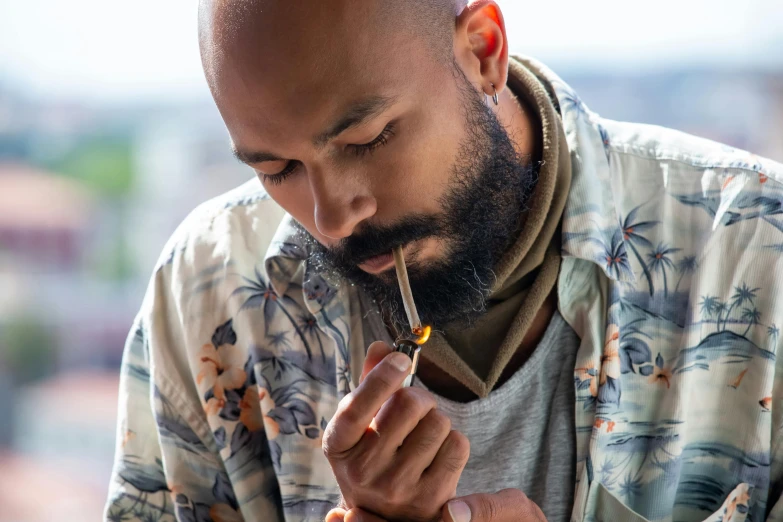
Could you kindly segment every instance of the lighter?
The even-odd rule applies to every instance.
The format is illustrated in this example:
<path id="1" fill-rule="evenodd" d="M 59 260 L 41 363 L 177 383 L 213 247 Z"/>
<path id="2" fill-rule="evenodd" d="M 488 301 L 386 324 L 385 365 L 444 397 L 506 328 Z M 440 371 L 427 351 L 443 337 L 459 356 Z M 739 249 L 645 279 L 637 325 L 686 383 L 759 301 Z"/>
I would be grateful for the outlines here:
<path id="1" fill-rule="evenodd" d="M 414 303 L 409 281 L 403 253 L 401 247 L 396 247 L 393 252 L 398 280 L 407 317 L 411 328 L 411 332 L 418 337 L 415 341 L 408 339 L 399 339 L 394 344 L 395 351 L 404 353 L 411 358 L 412 363 L 410 373 L 406 378 L 402 387 L 409 387 L 412 383 L 417 370 L 421 347 L 429 338 L 431 331 L 430 326 L 422 326 Z"/>
<path id="2" fill-rule="evenodd" d="M 415 341 L 406 339 L 395 341 L 394 346 L 395 351 L 406 354 L 412 361 L 410 373 L 403 383 L 403 387 L 408 387 L 412 385 L 417 370 L 419 355 L 422 348 Z"/>

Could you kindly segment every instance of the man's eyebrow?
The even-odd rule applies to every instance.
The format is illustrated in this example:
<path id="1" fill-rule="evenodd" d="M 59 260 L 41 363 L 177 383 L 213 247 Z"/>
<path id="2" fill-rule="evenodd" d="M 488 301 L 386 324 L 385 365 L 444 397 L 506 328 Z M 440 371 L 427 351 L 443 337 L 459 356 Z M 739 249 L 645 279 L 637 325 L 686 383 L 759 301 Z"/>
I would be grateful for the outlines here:
<path id="1" fill-rule="evenodd" d="M 314 143 L 316 146 L 320 147 L 350 128 L 361 124 L 383 112 L 396 101 L 397 97 L 376 95 L 365 99 L 355 104 L 334 124 L 326 131 L 315 138 Z"/>
<path id="2" fill-rule="evenodd" d="M 265 162 L 276 161 L 285 161 L 285 160 L 273 154 L 259 151 L 243 151 L 238 149 L 232 145 L 232 153 L 235 158 L 241 162 L 252 165 Z"/>

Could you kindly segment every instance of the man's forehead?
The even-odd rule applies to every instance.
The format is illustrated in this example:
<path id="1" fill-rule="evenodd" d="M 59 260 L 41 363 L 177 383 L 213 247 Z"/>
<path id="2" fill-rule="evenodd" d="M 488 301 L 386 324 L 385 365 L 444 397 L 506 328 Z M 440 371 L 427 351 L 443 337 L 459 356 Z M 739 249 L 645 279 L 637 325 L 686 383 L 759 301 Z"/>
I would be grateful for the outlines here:
<path id="1" fill-rule="evenodd" d="M 383 48 L 386 53 L 400 53 L 399 49 L 386 44 L 397 33 L 404 33 L 406 37 L 417 36 L 425 37 L 440 30 L 440 18 L 431 16 L 433 12 L 439 12 L 452 20 L 469 4 L 468 0 L 320 0 L 202 0 L 199 12 L 199 36 L 205 68 L 208 78 L 223 59 L 255 56 L 259 64 L 290 61 L 303 67 L 317 68 L 320 63 L 322 71 L 329 72 L 331 65 L 330 58 L 340 57 L 350 60 L 369 54 L 377 48 Z"/>
<path id="2" fill-rule="evenodd" d="M 359 12 L 345 9 L 351 0 L 330 0 L 329 5 L 334 1 L 343 6 L 343 12 L 335 14 L 335 10 L 314 8 L 305 12 L 325 15 L 319 22 L 303 16 L 301 2 L 295 1 L 297 8 L 285 11 L 277 24 L 264 23 L 240 28 L 223 21 L 233 33 L 232 37 L 220 36 L 221 27 L 212 28 L 213 33 L 221 38 L 214 43 L 221 48 L 208 50 L 219 65 L 206 74 L 222 114 L 232 133 L 248 131 L 256 135 L 261 127 L 271 140 L 294 133 L 301 136 L 305 132 L 325 132 L 344 112 L 353 110 L 356 104 L 374 98 L 397 99 L 414 85 L 417 67 L 424 72 L 426 65 L 415 63 L 422 54 L 416 43 L 398 32 L 367 27 L 369 8 L 359 8 Z"/>

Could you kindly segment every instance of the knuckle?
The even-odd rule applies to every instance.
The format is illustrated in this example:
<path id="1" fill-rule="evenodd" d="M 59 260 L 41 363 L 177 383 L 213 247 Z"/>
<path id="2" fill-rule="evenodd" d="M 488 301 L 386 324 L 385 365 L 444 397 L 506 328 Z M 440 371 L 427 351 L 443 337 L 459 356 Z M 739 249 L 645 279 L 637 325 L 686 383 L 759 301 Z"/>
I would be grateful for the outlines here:
<path id="1" fill-rule="evenodd" d="M 447 436 L 451 429 L 451 420 L 444 414 L 435 410 L 431 410 L 424 418 L 421 422 L 421 427 L 418 445 L 418 449 L 420 453 L 426 452 L 430 451 L 434 446 L 436 449 L 440 447 L 444 441 L 444 435 Z"/>
<path id="2" fill-rule="evenodd" d="M 329 437 L 333 439 L 338 436 L 342 426 L 356 420 L 356 416 L 353 410 L 354 395 L 352 393 L 345 396 L 339 403 L 335 412 L 324 431 L 324 438 Z"/>
<path id="3" fill-rule="evenodd" d="M 322 450 L 325 456 L 328 460 L 332 460 L 340 454 L 334 449 L 335 445 L 334 443 L 335 437 L 333 423 L 330 423 L 324 432 L 324 435 L 322 441 Z"/>
<path id="4" fill-rule="evenodd" d="M 337 430 L 341 424 L 353 425 L 359 422 L 361 415 L 356 406 L 355 396 L 353 394 L 349 394 L 341 401 L 338 407 L 338 410 L 332 420 L 333 430 Z"/>
<path id="5" fill-rule="evenodd" d="M 443 461 L 443 465 L 445 469 L 448 473 L 454 474 L 459 472 L 463 469 L 464 465 L 463 459 L 459 458 L 450 456 Z"/>
<path id="6" fill-rule="evenodd" d="M 435 398 L 433 394 L 426 390 L 418 388 L 408 388 L 408 390 L 419 398 L 424 409 L 427 410 L 435 409 L 437 407 L 437 403 Z"/>
<path id="7" fill-rule="evenodd" d="M 452 423 L 450 418 L 447 415 L 440 411 L 435 409 L 436 410 L 431 410 L 428 414 L 429 419 L 432 424 L 434 429 L 438 434 L 449 433 L 451 430 Z"/>
<path id="8" fill-rule="evenodd" d="M 348 452 L 349 448 L 342 447 L 340 440 L 340 426 L 341 420 L 335 417 L 326 427 L 321 444 L 321 448 L 324 455 L 330 462 L 342 459 Z"/>
<path id="9" fill-rule="evenodd" d="M 447 437 L 447 441 L 449 444 L 449 450 L 454 457 L 464 463 L 468 460 L 470 453 L 470 443 L 467 437 L 463 434 L 455 430 L 452 430 Z"/>
<path id="10" fill-rule="evenodd" d="M 391 406 L 395 412 L 402 415 L 409 416 L 418 416 L 423 406 L 420 394 L 416 393 L 416 389 L 407 388 L 399 390 L 393 395 L 391 400 L 392 402 Z"/>

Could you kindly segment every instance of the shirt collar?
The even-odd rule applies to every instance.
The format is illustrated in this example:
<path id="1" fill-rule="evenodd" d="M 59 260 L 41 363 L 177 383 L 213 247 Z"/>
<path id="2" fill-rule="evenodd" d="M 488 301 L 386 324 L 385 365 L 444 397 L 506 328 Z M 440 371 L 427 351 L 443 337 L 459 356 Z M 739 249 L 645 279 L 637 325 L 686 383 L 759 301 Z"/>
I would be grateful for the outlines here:
<path id="1" fill-rule="evenodd" d="M 287 212 L 279 225 L 265 256 L 265 269 L 271 285 L 276 294 L 280 296 L 284 295 L 302 263 L 310 257 L 310 250 L 306 242 L 297 229 L 293 217 Z"/>
<path id="2" fill-rule="evenodd" d="M 521 63 L 535 74 L 550 92 L 561 117 L 568 147 L 572 161 L 572 181 L 562 219 L 562 256 L 580 259 L 597 264 L 611 280 L 633 284 L 637 280 L 630 265 L 618 214 L 611 179 L 609 147 L 610 140 L 597 115 L 589 110 L 570 86 L 543 64 L 529 57 L 517 56 L 512 59 Z"/>
<path id="3" fill-rule="evenodd" d="M 517 56 L 513 58 L 532 71 L 552 94 L 556 107 L 561 116 L 568 146 L 572 159 L 572 182 L 563 216 L 562 233 L 562 256 L 581 259 L 599 265 L 609 278 L 616 281 L 634 283 L 636 279 L 630 266 L 612 189 L 608 151 L 609 139 L 597 116 L 586 107 L 571 87 L 543 64 L 528 57 Z M 295 226 L 293 218 L 287 213 L 280 224 L 265 256 L 265 268 L 273 289 L 279 295 L 284 295 L 304 261 L 309 260 L 311 251 Z M 327 283 L 328 278 L 321 277 L 310 264 L 306 263 L 304 282 L 313 282 L 309 291 L 305 283 L 305 294 L 322 303 L 338 289 Z"/>

